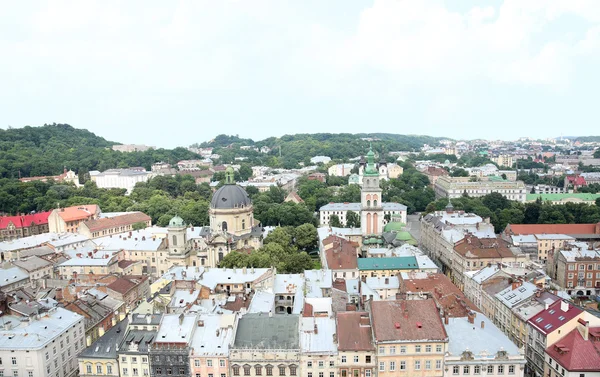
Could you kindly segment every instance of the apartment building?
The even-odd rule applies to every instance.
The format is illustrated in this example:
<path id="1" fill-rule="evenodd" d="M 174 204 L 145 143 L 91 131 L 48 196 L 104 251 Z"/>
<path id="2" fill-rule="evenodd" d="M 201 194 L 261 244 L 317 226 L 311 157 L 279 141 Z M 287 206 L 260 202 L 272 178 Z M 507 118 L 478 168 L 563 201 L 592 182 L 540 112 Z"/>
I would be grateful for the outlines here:
<path id="1" fill-rule="evenodd" d="M 209 314 L 202 314 L 198 316 L 197 325 L 192 336 L 190 346 L 190 376 L 195 377 L 229 377 L 229 348 L 232 344 L 234 339 L 234 333 L 237 326 L 238 318 L 236 314 L 225 314 L 221 315 L 214 313 Z"/>
<path id="2" fill-rule="evenodd" d="M 600 250 L 595 250 L 585 243 L 575 243 L 573 244 L 565 245 L 562 250 L 558 250 L 550 255 L 549 268 L 549 272 L 554 281 L 569 294 L 575 296 L 588 296 L 600 293 Z"/>
<path id="3" fill-rule="evenodd" d="M 80 224 L 86 221 L 98 219 L 101 213 L 100 207 L 96 205 L 81 205 L 79 206 L 75 206 L 55 209 L 49 214 L 48 221 L 49 231 L 53 233 L 62 233 L 66 232 L 73 233 L 77 233 Z"/>
<path id="4" fill-rule="evenodd" d="M 337 362 L 340 377 L 374 377 L 376 372 L 375 348 L 372 342 L 372 331 L 371 320 L 368 312 L 338 312 L 336 316 L 337 322 L 338 358 Z"/>
<path id="5" fill-rule="evenodd" d="M 78 232 L 79 233 L 91 239 L 106 236 L 133 231 L 134 224 L 144 224 L 144 228 L 151 226 L 151 218 L 147 215 L 141 212 L 133 212 L 109 217 L 105 217 L 92 220 L 85 221 L 79 225 Z"/>
<path id="6" fill-rule="evenodd" d="M 434 188 L 436 198 L 458 198 L 466 194 L 472 197 L 481 197 L 493 193 L 499 193 L 508 199 L 525 203 L 527 198 L 527 190 L 523 181 L 510 181 L 495 177 L 481 178 L 481 180 L 473 180 L 469 177 L 446 177 L 444 176 L 437 179 Z"/>

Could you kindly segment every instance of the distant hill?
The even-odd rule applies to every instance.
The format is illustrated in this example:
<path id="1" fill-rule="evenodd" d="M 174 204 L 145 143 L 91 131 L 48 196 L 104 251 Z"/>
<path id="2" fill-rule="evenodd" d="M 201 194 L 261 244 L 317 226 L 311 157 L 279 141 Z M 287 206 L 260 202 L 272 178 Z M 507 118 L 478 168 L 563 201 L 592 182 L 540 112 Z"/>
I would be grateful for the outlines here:
<path id="1" fill-rule="evenodd" d="M 440 141 L 448 138 L 414 135 L 404 135 L 384 133 L 363 134 L 355 134 L 343 133 L 339 134 L 323 133 L 305 134 L 285 135 L 280 138 L 274 137 L 259 141 L 254 141 L 250 139 L 242 139 L 236 136 L 220 135 L 214 139 L 196 146 L 205 147 L 214 147 L 216 153 L 222 155 L 222 162 L 232 162 L 235 157 L 247 157 L 249 162 L 258 163 L 263 163 L 270 166 L 293 167 L 299 162 L 306 162 L 306 159 L 318 155 L 324 155 L 336 159 L 345 160 L 366 154 L 371 143 L 375 152 L 384 156 L 388 153 L 394 151 L 419 151 L 423 144 L 438 145 Z M 246 145 L 258 147 L 266 146 L 272 149 L 271 153 L 266 155 L 250 150 L 240 150 L 240 146 Z M 274 162 L 273 158 L 279 159 Z"/>
<path id="2" fill-rule="evenodd" d="M 0 177 L 13 178 L 52 175 L 59 175 L 65 167 L 79 173 L 94 170 L 102 171 L 111 168 L 137 166 L 143 166 L 148 170 L 153 162 L 166 161 L 173 163 L 182 159 L 198 158 L 197 155 L 183 148 L 177 148 L 173 150 L 158 149 L 141 152 L 124 153 L 111 150 L 112 145 L 119 144 L 100 137 L 84 129 L 78 129 L 66 124 L 53 124 L 40 127 L 11 128 L 6 130 L 0 129 Z"/>

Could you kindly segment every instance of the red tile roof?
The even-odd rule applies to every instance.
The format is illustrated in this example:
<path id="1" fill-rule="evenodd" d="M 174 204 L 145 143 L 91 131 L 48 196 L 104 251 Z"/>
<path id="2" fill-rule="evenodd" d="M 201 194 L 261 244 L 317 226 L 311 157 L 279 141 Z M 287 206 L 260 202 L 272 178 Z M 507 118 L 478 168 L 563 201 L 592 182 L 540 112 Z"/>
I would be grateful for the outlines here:
<path id="1" fill-rule="evenodd" d="M 546 349 L 546 353 L 555 360 L 565 369 L 571 372 L 597 371 L 600 370 L 600 327 L 589 328 L 589 337 L 587 342 L 582 336 L 579 330 L 575 327 L 571 332 L 551 346 Z"/>
<path id="2" fill-rule="evenodd" d="M 400 289 L 401 293 L 420 293 L 433 298 L 437 306 L 442 309 L 450 317 L 466 317 L 470 311 L 480 311 L 464 294 L 457 286 L 453 284 L 447 276 L 443 274 L 437 273 L 435 274 L 430 274 L 425 278 L 419 278 L 403 279 L 402 275 L 399 277 L 400 281 Z M 420 274 L 413 274 L 416 276 Z"/>
<path id="3" fill-rule="evenodd" d="M 449 175 L 448 171 L 442 168 L 437 167 L 433 167 L 429 166 L 423 173 L 426 175 L 437 176 L 447 176 Z"/>
<path id="4" fill-rule="evenodd" d="M 505 233 L 519 235 L 544 234 L 599 234 L 597 224 L 508 224 L 505 230 Z"/>
<path id="5" fill-rule="evenodd" d="M 359 246 L 357 243 L 349 241 L 339 236 L 332 235 L 323 240 L 323 244 L 327 246 L 333 244 L 331 247 L 325 250 L 326 257 L 328 268 L 332 270 L 340 270 L 357 269 L 357 249 Z"/>
<path id="6" fill-rule="evenodd" d="M 369 313 L 365 312 L 337 312 L 337 319 L 338 349 L 341 351 L 367 351 L 374 350 L 374 347 L 372 343 L 372 333 Z"/>
<path id="7" fill-rule="evenodd" d="M 106 218 L 104 218 L 93 220 L 89 220 L 83 223 L 86 225 L 90 232 L 95 232 L 114 228 L 122 226 L 130 225 L 141 222 L 145 223 L 152 220 L 149 216 L 141 212 L 137 212 L 133 213 L 127 214 Z"/>
<path id="8" fill-rule="evenodd" d="M 146 276 L 124 276 L 119 278 L 112 283 L 107 286 L 111 290 L 124 295 L 132 289 L 141 284 L 149 278 Z"/>
<path id="9" fill-rule="evenodd" d="M 547 309 L 542 311 L 528 320 L 528 324 L 530 324 L 540 332 L 545 335 L 549 334 L 558 329 L 563 325 L 582 313 L 583 310 L 563 300 L 559 300 L 550 305 Z"/>
<path id="10" fill-rule="evenodd" d="M 580 176 L 567 176 L 567 179 L 569 183 L 577 186 L 585 186 L 586 184 L 585 178 Z"/>
<path id="11" fill-rule="evenodd" d="M 425 300 L 378 301 L 371 302 L 371 310 L 375 339 L 379 341 L 442 341 L 447 339 L 447 334 L 443 325 L 437 307 L 432 299 Z"/>
<path id="12" fill-rule="evenodd" d="M 82 205 L 78 206 L 75 206 L 57 209 L 59 216 L 65 221 L 72 221 L 88 219 L 98 214 L 100 208 L 96 205 Z"/>
<path id="13" fill-rule="evenodd" d="M 477 259 L 496 258 L 511 257 L 515 255 L 509 248 L 508 242 L 499 237 L 493 238 L 479 238 L 473 235 L 468 235 L 456 243 L 454 249 L 457 253 L 468 259 Z"/>
<path id="14" fill-rule="evenodd" d="M 32 214 L 16 216 L 12 216 L 0 217 L 0 229 L 6 229 L 11 221 L 15 228 L 20 228 L 29 227 L 35 225 L 48 224 L 48 218 L 51 212 L 42 212 L 40 213 Z"/>

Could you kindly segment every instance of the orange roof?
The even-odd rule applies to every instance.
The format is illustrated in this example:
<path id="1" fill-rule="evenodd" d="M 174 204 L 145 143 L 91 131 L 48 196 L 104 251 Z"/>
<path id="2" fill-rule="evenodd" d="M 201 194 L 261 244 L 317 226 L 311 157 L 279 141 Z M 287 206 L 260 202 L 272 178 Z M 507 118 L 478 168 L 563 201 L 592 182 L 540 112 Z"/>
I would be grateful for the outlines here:
<path id="1" fill-rule="evenodd" d="M 597 234 L 597 224 L 508 224 L 506 228 L 505 232 L 509 234 L 521 235 L 542 234 Z"/>
<path id="2" fill-rule="evenodd" d="M 82 205 L 63 208 L 57 209 L 59 216 L 65 221 L 72 221 L 88 219 L 98 214 L 99 213 L 99 209 L 98 205 Z"/>
<path id="3" fill-rule="evenodd" d="M 333 243 L 333 246 L 325 251 L 328 268 L 332 270 L 357 269 L 357 250 L 359 246 L 357 243 L 349 241 L 343 238 L 334 235 L 328 236 L 323 242 L 325 246 Z"/>

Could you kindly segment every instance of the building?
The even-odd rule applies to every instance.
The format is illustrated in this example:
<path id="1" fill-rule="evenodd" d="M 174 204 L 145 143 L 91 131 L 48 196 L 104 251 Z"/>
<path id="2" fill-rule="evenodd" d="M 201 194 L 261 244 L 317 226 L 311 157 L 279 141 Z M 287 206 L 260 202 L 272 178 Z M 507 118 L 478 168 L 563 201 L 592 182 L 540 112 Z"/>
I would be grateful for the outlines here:
<path id="1" fill-rule="evenodd" d="M 149 352 L 150 364 L 150 377 L 157 377 L 165 375 L 184 377 L 190 377 L 190 365 L 189 361 L 190 349 L 190 340 L 197 325 L 197 318 L 196 314 L 185 314 L 167 314 L 163 315 L 158 331 L 150 346 Z M 122 376 L 127 374 L 122 371 Z"/>
<path id="2" fill-rule="evenodd" d="M 16 266 L 0 269 L 0 289 L 4 292 L 9 292 L 28 285 L 30 281 L 29 273 Z"/>
<path id="3" fill-rule="evenodd" d="M 53 233 L 62 233 L 67 232 L 72 233 L 76 233 L 81 223 L 90 220 L 94 220 L 99 218 L 101 211 L 98 205 L 81 205 L 79 206 L 75 206 L 55 209 L 49 214 L 48 221 L 49 231 Z"/>
<path id="4" fill-rule="evenodd" d="M 523 339 L 521 334 L 512 332 L 512 326 L 516 321 L 513 310 L 515 307 L 527 301 L 536 294 L 539 289 L 537 286 L 528 282 L 515 281 L 509 286 L 495 295 L 496 301 L 496 307 L 495 314 L 493 318 L 494 322 L 499 328 L 503 332 L 508 335 L 513 343 L 518 344 L 523 344 L 526 339 Z"/>
<path id="5" fill-rule="evenodd" d="M 194 377 L 207 376 L 229 377 L 229 348 L 233 342 L 233 338 L 238 319 L 235 314 L 203 314 L 198 317 L 197 324 L 190 342 L 190 376 Z"/>
<path id="6" fill-rule="evenodd" d="M 592 248 L 585 244 L 578 243 L 564 245 L 562 248 L 550 253 L 548 268 L 550 275 L 558 286 L 567 291 L 567 293 L 573 296 L 592 296 L 600 293 L 600 251 Z"/>
<path id="7" fill-rule="evenodd" d="M 125 302 L 126 307 L 133 309 L 141 302 L 148 298 L 150 295 L 149 280 L 148 276 L 131 276 L 125 275 L 118 278 L 113 282 L 106 286 L 106 291 L 109 296 L 117 300 Z"/>
<path id="8" fill-rule="evenodd" d="M 230 372 L 229 376 L 290 376 L 294 377 L 300 375 L 300 343 L 299 339 L 300 319 L 299 315 L 293 314 L 282 316 L 274 316 L 263 313 L 249 313 L 240 318 L 236 332 L 234 342 L 230 349 Z"/>
<path id="9" fill-rule="evenodd" d="M 553 377 L 580 377 L 584 376 L 597 377 L 600 373 L 600 327 L 591 327 L 587 321 L 579 320 L 576 328 L 572 330 L 558 342 L 552 345 L 545 350 L 546 360 L 544 368 L 544 376 Z"/>
<path id="10" fill-rule="evenodd" d="M 582 193 L 556 193 L 552 194 L 526 194 L 526 202 L 534 202 L 540 200 L 543 202 L 550 202 L 553 204 L 559 205 L 567 203 L 582 203 L 590 205 L 593 205 L 598 198 L 600 198 L 600 194 Z"/>
<path id="11" fill-rule="evenodd" d="M 579 308 L 564 300 L 558 300 L 547 308 L 531 318 L 527 323 L 528 327 L 528 337 L 526 347 L 526 357 L 529 365 L 536 376 L 545 376 L 544 372 L 546 361 L 546 349 L 552 345 L 558 342 L 577 327 L 579 320 L 589 321 L 592 326 L 596 326 L 600 325 L 600 318 L 595 317 Z"/>
<path id="12" fill-rule="evenodd" d="M 126 335 L 120 343 L 117 343 L 118 347 L 119 376 L 125 377 L 132 376 L 150 376 L 150 348 L 156 337 L 160 323 L 162 319 L 162 315 L 158 314 L 129 314 L 128 317 L 129 322 L 126 331 Z"/>
<path id="13" fill-rule="evenodd" d="M 79 377 L 94 377 L 99 376 L 120 377 L 120 370 L 118 360 L 118 346 L 122 341 L 127 331 L 128 319 L 126 318 L 113 327 L 100 338 L 95 341 L 92 345 L 86 348 L 78 355 L 79 373 Z"/>
<path id="14" fill-rule="evenodd" d="M 328 168 L 328 174 L 331 176 L 337 176 L 341 177 L 350 175 L 352 170 L 355 166 L 354 164 L 335 164 L 337 165 L 333 165 Z"/>
<path id="15" fill-rule="evenodd" d="M 593 241 L 600 240 L 600 222 L 595 224 L 508 224 L 503 232 L 504 236 L 523 235 L 548 234 L 560 234 L 570 236 L 580 241 Z"/>
<path id="16" fill-rule="evenodd" d="M 328 164 L 331 160 L 331 158 L 327 156 L 315 156 L 310 159 L 310 160 L 312 164 L 319 164 L 317 163 Z"/>
<path id="17" fill-rule="evenodd" d="M 70 302 L 65 298 L 65 294 L 61 292 L 62 299 L 59 297 L 57 301 L 63 301 L 64 308 L 70 311 L 81 315 L 84 319 L 85 338 L 86 346 L 90 346 L 94 342 L 105 334 L 111 328 L 115 325 L 118 320 L 119 312 L 113 307 L 106 305 L 93 295 L 89 294 L 82 295 Z"/>
<path id="18" fill-rule="evenodd" d="M 458 198 L 466 194 L 472 197 L 481 197 L 496 192 L 501 194 L 508 199 L 518 201 L 524 203 L 527 198 L 527 189 L 522 181 L 509 181 L 496 177 L 487 177 L 489 178 L 474 181 L 469 177 L 444 177 L 437 178 L 434 189 L 437 198 Z"/>
<path id="19" fill-rule="evenodd" d="M 304 311 L 300 320 L 300 327 L 299 331 L 301 352 L 300 357 L 300 372 L 312 373 L 315 376 L 322 376 L 335 377 L 338 372 L 338 367 L 344 364 L 338 357 L 336 321 L 331 309 L 331 299 L 326 298 L 324 299 L 317 299 L 307 300 L 304 306 Z"/>
<path id="20" fill-rule="evenodd" d="M 341 225 L 346 225 L 347 218 L 347 214 L 350 210 L 360 216 L 362 209 L 361 203 L 329 203 L 319 208 L 320 225 L 329 225 L 331 216 L 335 214 L 339 218 Z M 381 203 L 383 210 L 383 216 L 400 215 L 402 219 L 402 222 L 406 223 L 407 207 L 401 204 L 395 203 Z M 383 231 L 383 228 L 379 229 Z"/>
<path id="21" fill-rule="evenodd" d="M 184 171 L 189 172 L 193 171 L 206 170 L 213 164 L 212 159 L 207 158 L 200 160 L 182 160 L 177 163 L 177 167 L 179 171 Z"/>
<path id="22" fill-rule="evenodd" d="M 324 269 L 332 270 L 333 279 L 354 279 L 359 277 L 357 259 L 358 261 L 359 244 L 348 240 L 342 237 L 335 235 L 331 235 L 323 240 L 323 249 L 320 253 L 321 259 L 321 263 Z"/>
<path id="23" fill-rule="evenodd" d="M 565 243 L 575 241 L 573 237 L 567 235 L 561 234 L 536 234 L 535 237 L 537 242 L 537 246 L 538 260 L 543 263 L 546 263 L 548 259 L 549 253 L 555 250 L 559 250 L 564 247 Z"/>
<path id="24" fill-rule="evenodd" d="M 513 156 L 511 155 L 500 154 L 500 155 L 493 157 L 490 158 L 491 161 L 495 163 L 499 166 L 512 167 L 514 163 Z"/>
<path id="25" fill-rule="evenodd" d="M 13 261 L 12 264 L 22 270 L 28 274 L 31 282 L 35 284 L 38 280 L 48 278 L 54 278 L 54 268 L 53 264 L 49 261 L 45 259 L 35 255 L 21 259 Z"/>
<path id="26" fill-rule="evenodd" d="M 0 369 L 5 376 L 40 376 L 73 377 L 77 375 L 78 369 L 77 354 L 84 350 L 84 320 L 81 315 L 62 308 L 52 308 L 48 310 L 32 316 L 23 321 L 19 318 L 3 313 L 2 318 L 4 326 L 0 331 L 0 358 L 2 362 Z"/>
<path id="27" fill-rule="evenodd" d="M 503 271 L 500 264 L 495 264 L 482 268 L 481 270 L 469 271 L 465 271 L 464 285 L 463 291 L 464 291 L 466 297 L 474 303 L 478 308 L 482 308 L 482 294 L 484 282 L 496 276 L 504 276 L 509 279 L 510 275 Z"/>
<path id="28" fill-rule="evenodd" d="M 445 177 L 450 175 L 446 169 L 440 167 L 428 166 L 425 170 L 421 171 L 429 180 L 431 186 L 435 186 L 436 181 L 441 177 Z"/>
<path id="29" fill-rule="evenodd" d="M 435 273 L 439 270 L 436 265 L 432 263 L 429 265 L 426 264 L 421 266 L 416 256 L 400 256 L 396 257 L 366 258 L 357 258 L 357 265 L 362 282 L 365 282 L 367 278 L 396 276 L 402 272 L 428 272 Z"/>
<path id="30" fill-rule="evenodd" d="M 131 193 L 138 182 L 147 182 L 151 174 L 142 168 L 129 168 L 127 169 L 110 169 L 98 174 L 91 176 L 91 180 L 95 182 L 98 188 L 116 188 L 125 189 L 127 194 Z"/>
<path id="31" fill-rule="evenodd" d="M 338 358 L 337 363 L 340 377 L 371 377 L 375 376 L 376 370 L 375 348 L 372 342 L 372 331 L 371 320 L 368 312 L 358 312 L 350 311 L 348 312 L 338 312 L 336 316 L 337 322 L 337 328 Z"/>
<path id="32" fill-rule="evenodd" d="M 128 232 L 134 230 L 134 225 L 138 224 L 144 228 L 151 226 L 151 218 L 147 215 L 141 212 L 133 212 L 120 215 L 89 220 L 83 222 L 79 225 L 78 232 L 79 233 L 91 239 L 116 234 Z"/>
<path id="33" fill-rule="evenodd" d="M 449 338 L 448 345 L 448 352 L 445 358 L 444 377 L 459 376 L 483 375 L 490 376 L 512 376 L 523 377 L 526 362 L 525 357 L 520 351 L 518 347 L 514 344 L 493 324 L 491 320 L 480 314 L 474 313 L 470 316 L 457 318 L 445 318 L 444 326 Z"/>
<path id="34" fill-rule="evenodd" d="M 443 376 L 444 355 L 447 350 L 448 337 L 433 299 L 425 300 L 387 301 L 375 301 L 370 304 L 370 311 L 372 320 L 377 360 L 377 376 L 382 377 L 394 376 L 401 374 L 408 376 Z"/>
<path id="35" fill-rule="evenodd" d="M 14 216 L 6 216 L 0 217 L 0 241 L 7 241 L 49 232 L 48 219 L 50 212 L 42 212 L 33 214 Z"/>
<path id="36" fill-rule="evenodd" d="M 155 147 L 151 146 L 142 145 L 134 144 L 122 144 L 120 145 L 114 145 L 112 146 L 112 150 L 126 153 L 137 152 L 143 152 L 151 149 L 155 149 Z"/>

